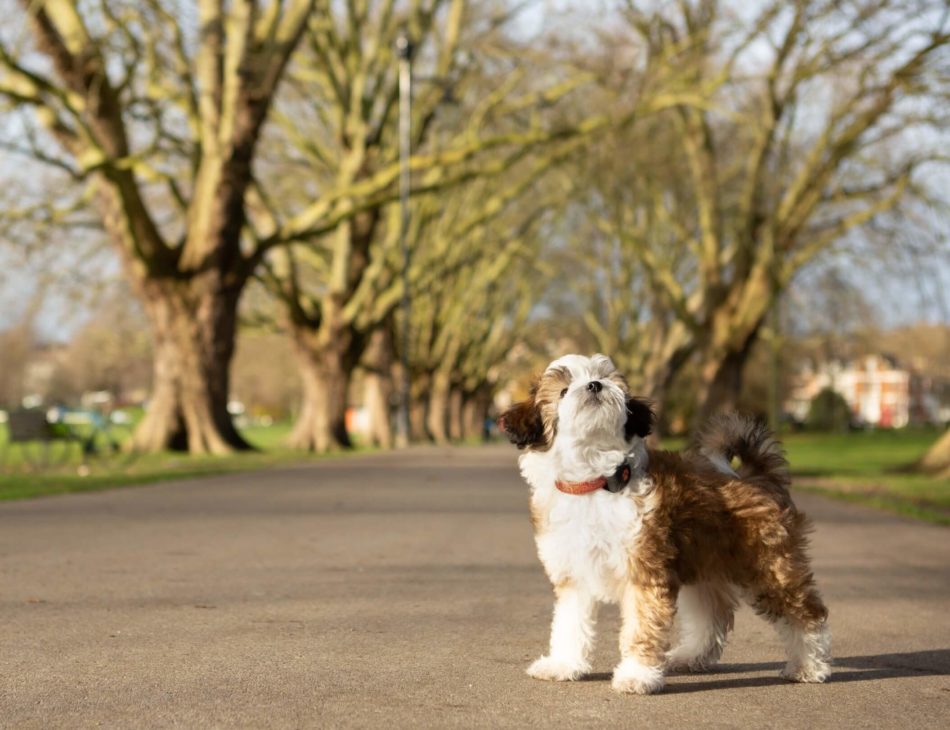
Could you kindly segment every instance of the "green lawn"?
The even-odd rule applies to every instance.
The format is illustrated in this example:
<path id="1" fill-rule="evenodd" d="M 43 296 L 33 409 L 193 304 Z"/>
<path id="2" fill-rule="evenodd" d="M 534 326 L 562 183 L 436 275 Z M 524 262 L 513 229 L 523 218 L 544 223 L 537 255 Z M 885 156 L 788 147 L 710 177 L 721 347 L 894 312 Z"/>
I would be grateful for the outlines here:
<path id="1" fill-rule="evenodd" d="M 950 525 L 950 480 L 909 473 L 909 468 L 943 432 L 936 429 L 909 428 L 895 431 L 885 430 L 848 433 L 786 433 L 781 436 L 790 464 L 795 488 L 863 504 L 939 524 Z M 686 439 L 670 438 L 663 441 L 663 448 L 675 450 L 686 446 Z"/>
<path id="2" fill-rule="evenodd" d="M 869 505 L 940 524 L 950 525 L 950 481 L 909 473 L 905 470 L 941 435 L 937 430 L 907 429 L 899 431 L 877 431 L 841 434 L 795 433 L 783 437 L 797 488 Z M 290 429 L 287 424 L 245 429 L 245 436 L 262 451 L 225 457 L 196 457 L 171 453 L 143 456 L 123 467 L 93 466 L 89 475 L 81 476 L 76 472 L 81 460 L 78 449 L 70 457 L 70 461 L 58 469 L 46 472 L 31 472 L 23 465 L 19 448 L 15 447 L 8 453 L 5 465 L 0 465 L 0 500 L 17 499 L 60 493 L 95 490 L 166 480 L 257 469 L 327 458 L 289 450 L 282 445 Z M 671 439 L 663 443 L 666 448 L 679 448 L 682 444 L 679 440 Z M 0 454 L 6 430 L 0 426 Z"/>
<path id="3" fill-rule="evenodd" d="M 191 456 L 174 453 L 143 455 L 122 466 L 92 463 L 89 474 L 82 476 L 77 472 L 82 460 L 78 447 L 69 452 L 65 464 L 42 472 L 33 470 L 24 462 L 22 448 L 13 445 L 7 452 L 5 464 L 0 465 L 0 500 L 20 499 L 62 493 L 101 490 L 115 487 L 265 468 L 329 458 L 288 449 L 282 445 L 289 432 L 289 424 L 278 424 L 270 427 L 253 427 L 244 430 L 245 438 L 262 451 L 222 457 L 206 456 Z M 0 425 L 0 453 L 5 442 L 6 430 Z"/>
<path id="4" fill-rule="evenodd" d="M 783 438 L 796 487 L 850 501 L 858 502 L 943 525 L 950 525 L 950 480 L 909 473 L 908 469 L 942 433 L 934 429 L 904 429 L 893 431 L 885 430 L 842 434 L 790 433 Z"/>

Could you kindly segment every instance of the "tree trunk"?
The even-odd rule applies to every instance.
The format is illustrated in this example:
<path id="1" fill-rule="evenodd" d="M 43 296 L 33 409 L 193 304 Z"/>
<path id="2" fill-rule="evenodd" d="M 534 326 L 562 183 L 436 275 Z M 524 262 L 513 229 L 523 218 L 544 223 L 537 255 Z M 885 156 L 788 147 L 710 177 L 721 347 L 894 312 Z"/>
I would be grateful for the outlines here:
<path id="1" fill-rule="evenodd" d="M 662 437 L 670 430 L 666 412 L 667 400 L 673 383 L 691 357 L 694 345 L 691 339 L 685 342 L 670 334 L 665 347 L 657 343 L 652 353 L 655 353 L 645 365 L 639 388 L 634 394 L 648 398 L 652 403 L 657 417 L 654 430 L 649 439 L 652 446 L 659 447 Z"/>
<path id="2" fill-rule="evenodd" d="M 747 361 L 758 336 L 759 328 L 756 328 L 745 340 L 740 349 L 732 349 L 719 356 L 710 356 L 701 364 L 698 394 L 698 407 L 694 428 L 701 427 L 711 416 L 736 410 L 741 392 L 743 372 Z"/>
<path id="3" fill-rule="evenodd" d="M 463 394 L 461 388 L 456 386 L 450 389 L 448 408 L 449 438 L 454 441 L 460 441 L 464 438 L 463 415 Z"/>
<path id="4" fill-rule="evenodd" d="M 950 430 L 947 430 L 928 450 L 918 462 L 918 469 L 927 473 L 933 474 L 942 478 L 950 478 Z"/>
<path id="5" fill-rule="evenodd" d="M 230 363 L 234 349 L 240 288 L 209 285 L 207 281 L 197 278 L 185 283 L 147 280 L 140 286 L 146 311 L 152 326 L 154 345 L 154 368 L 152 392 L 145 416 L 136 429 L 132 442 L 134 450 L 149 452 L 171 449 L 200 453 L 222 454 L 252 448 L 235 429 L 228 410 Z"/>
<path id="6" fill-rule="evenodd" d="M 669 414 L 667 410 L 667 401 L 672 383 L 679 369 L 667 368 L 656 374 L 654 378 L 645 383 L 643 397 L 647 398 L 653 405 L 654 412 L 656 416 L 654 427 L 648 438 L 649 445 L 653 448 L 659 448 L 664 437 L 674 430 L 673 425 L 669 421 Z"/>
<path id="7" fill-rule="evenodd" d="M 391 404 L 393 395 L 391 330 L 386 326 L 382 326 L 371 334 L 363 363 L 365 369 L 364 390 L 364 406 L 369 414 L 370 440 L 372 444 L 388 450 L 393 447 L 393 434 Z"/>
<path id="8" fill-rule="evenodd" d="M 462 410 L 462 431 L 464 440 L 473 440 L 481 438 L 481 425 L 478 421 L 478 403 L 476 393 L 466 392 L 463 397 Z"/>
<path id="9" fill-rule="evenodd" d="M 294 348 L 303 387 L 301 408 L 288 441 L 289 447 L 321 453 L 333 450 L 351 448 L 352 444 L 346 425 L 346 413 L 348 394 L 354 363 L 352 342 L 344 334 L 330 339 L 328 344 L 321 346 L 315 343 L 315 332 L 304 328 L 293 327 Z"/>
<path id="10" fill-rule="evenodd" d="M 450 378 L 449 374 L 437 371 L 433 377 L 429 394 L 429 398 L 427 422 L 429 433 L 434 441 L 439 444 L 446 444 L 449 439 L 448 429 L 450 390 Z"/>
<path id="11" fill-rule="evenodd" d="M 409 406 L 410 434 L 410 440 L 414 442 L 423 442 L 433 440 L 426 427 L 427 421 L 427 413 L 430 399 L 429 390 L 431 379 L 427 373 L 413 378 L 411 392 L 412 397 Z"/>
<path id="12" fill-rule="evenodd" d="M 290 324 L 304 387 L 304 402 L 289 441 L 291 447 L 320 452 L 353 447 L 345 423 L 349 387 L 353 372 L 362 359 L 370 330 L 359 326 L 344 311 L 358 287 L 369 262 L 369 251 L 380 215 L 379 208 L 359 214 L 339 226 L 335 235 L 332 272 L 320 299 L 318 315 L 310 314 L 302 307 L 297 293 L 292 293 L 288 299 Z"/>
<path id="13" fill-rule="evenodd" d="M 485 428 L 485 423 L 487 419 L 492 399 L 491 394 L 491 389 L 487 387 L 479 387 L 473 392 L 464 393 L 462 409 L 463 438 L 467 440 L 485 440 L 486 433 Z"/>

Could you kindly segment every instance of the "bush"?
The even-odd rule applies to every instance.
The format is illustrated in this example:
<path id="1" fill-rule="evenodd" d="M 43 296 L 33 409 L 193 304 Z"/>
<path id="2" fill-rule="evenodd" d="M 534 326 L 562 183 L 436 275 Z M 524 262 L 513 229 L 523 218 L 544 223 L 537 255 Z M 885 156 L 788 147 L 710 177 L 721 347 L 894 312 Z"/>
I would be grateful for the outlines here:
<path id="1" fill-rule="evenodd" d="M 808 429 L 820 431 L 847 431 L 851 426 L 851 412 L 847 403 L 841 395 L 830 388 L 825 388 L 812 400 L 805 424 Z"/>

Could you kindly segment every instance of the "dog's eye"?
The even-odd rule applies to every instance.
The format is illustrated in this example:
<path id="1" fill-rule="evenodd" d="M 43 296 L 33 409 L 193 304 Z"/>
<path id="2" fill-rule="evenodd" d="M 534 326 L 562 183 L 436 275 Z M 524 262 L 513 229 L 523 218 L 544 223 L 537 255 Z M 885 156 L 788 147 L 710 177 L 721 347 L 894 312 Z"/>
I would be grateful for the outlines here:
<path id="1" fill-rule="evenodd" d="M 567 394 L 568 390 L 568 388 L 564 388 L 560 393 L 560 397 L 562 398 Z"/>

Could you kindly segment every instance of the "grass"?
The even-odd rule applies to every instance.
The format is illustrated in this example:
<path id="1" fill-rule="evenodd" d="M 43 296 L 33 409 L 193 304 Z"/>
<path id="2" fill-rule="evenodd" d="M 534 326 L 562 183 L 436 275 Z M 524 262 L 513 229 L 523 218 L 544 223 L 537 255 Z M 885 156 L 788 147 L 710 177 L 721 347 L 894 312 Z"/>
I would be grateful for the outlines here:
<path id="1" fill-rule="evenodd" d="M 908 469 L 943 433 L 937 429 L 908 428 L 900 430 L 882 430 L 847 433 L 784 433 L 782 439 L 790 464 L 795 488 L 869 506 L 941 525 L 950 525 L 950 480 L 912 473 Z M 686 445 L 686 439 L 669 438 L 663 440 L 663 448 L 676 450 Z"/>
<path id="2" fill-rule="evenodd" d="M 908 469 L 942 433 L 937 429 L 907 429 L 892 431 L 884 430 L 839 434 L 800 433 L 785 435 L 784 440 L 796 488 L 870 506 L 942 525 L 950 525 L 950 480 L 912 473 Z"/>
<path id="3" fill-rule="evenodd" d="M 304 463 L 331 457 L 291 450 L 282 445 L 291 428 L 286 424 L 278 424 L 270 427 L 253 427 L 243 430 L 243 436 L 261 451 L 220 457 L 210 456 L 191 456 L 172 452 L 140 456 L 125 466 L 92 464 L 89 475 L 81 476 L 78 472 L 82 457 L 77 447 L 71 450 L 66 461 L 61 466 L 44 471 L 31 471 L 24 461 L 22 449 L 16 445 L 8 450 L 6 463 L 0 466 L 0 501 L 20 499 L 66 493 L 92 491 L 164 481 L 267 468 L 277 466 Z M 6 436 L 5 429 L 0 426 L 0 448 L 4 443 Z"/>
<path id="4" fill-rule="evenodd" d="M 941 434 L 935 429 L 906 429 L 898 431 L 875 431 L 839 434 L 799 433 L 786 434 L 783 439 L 791 465 L 796 488 L 866 505 L 939 524 L 950 525 L 950 480 L 909 473 L 908 469 Z M 124 468 L 94 467 L 88 476 L 80 476 L 76 471 L 81 460 L 78 449 L 64 467 L 46 472 L 26 472 L 18 447 L 7 454 L 7 463 L 0 466 L 0 500 L 20 499 L 60 493 L 87 491 L 300 463 L 326 458 L 287 449 L 283 444 L 289 431 L 288 423 L 273 426 L 248 428 L 244 432 L 245 437 L 262 451 L 224 457 L 192 456 L 170 453 L 142 456 Z M 680 448 L 682 441 L 671 439 L 663 441 L 666 448 Z M 0 426 L 0 451 L 6 430 Z"/>

